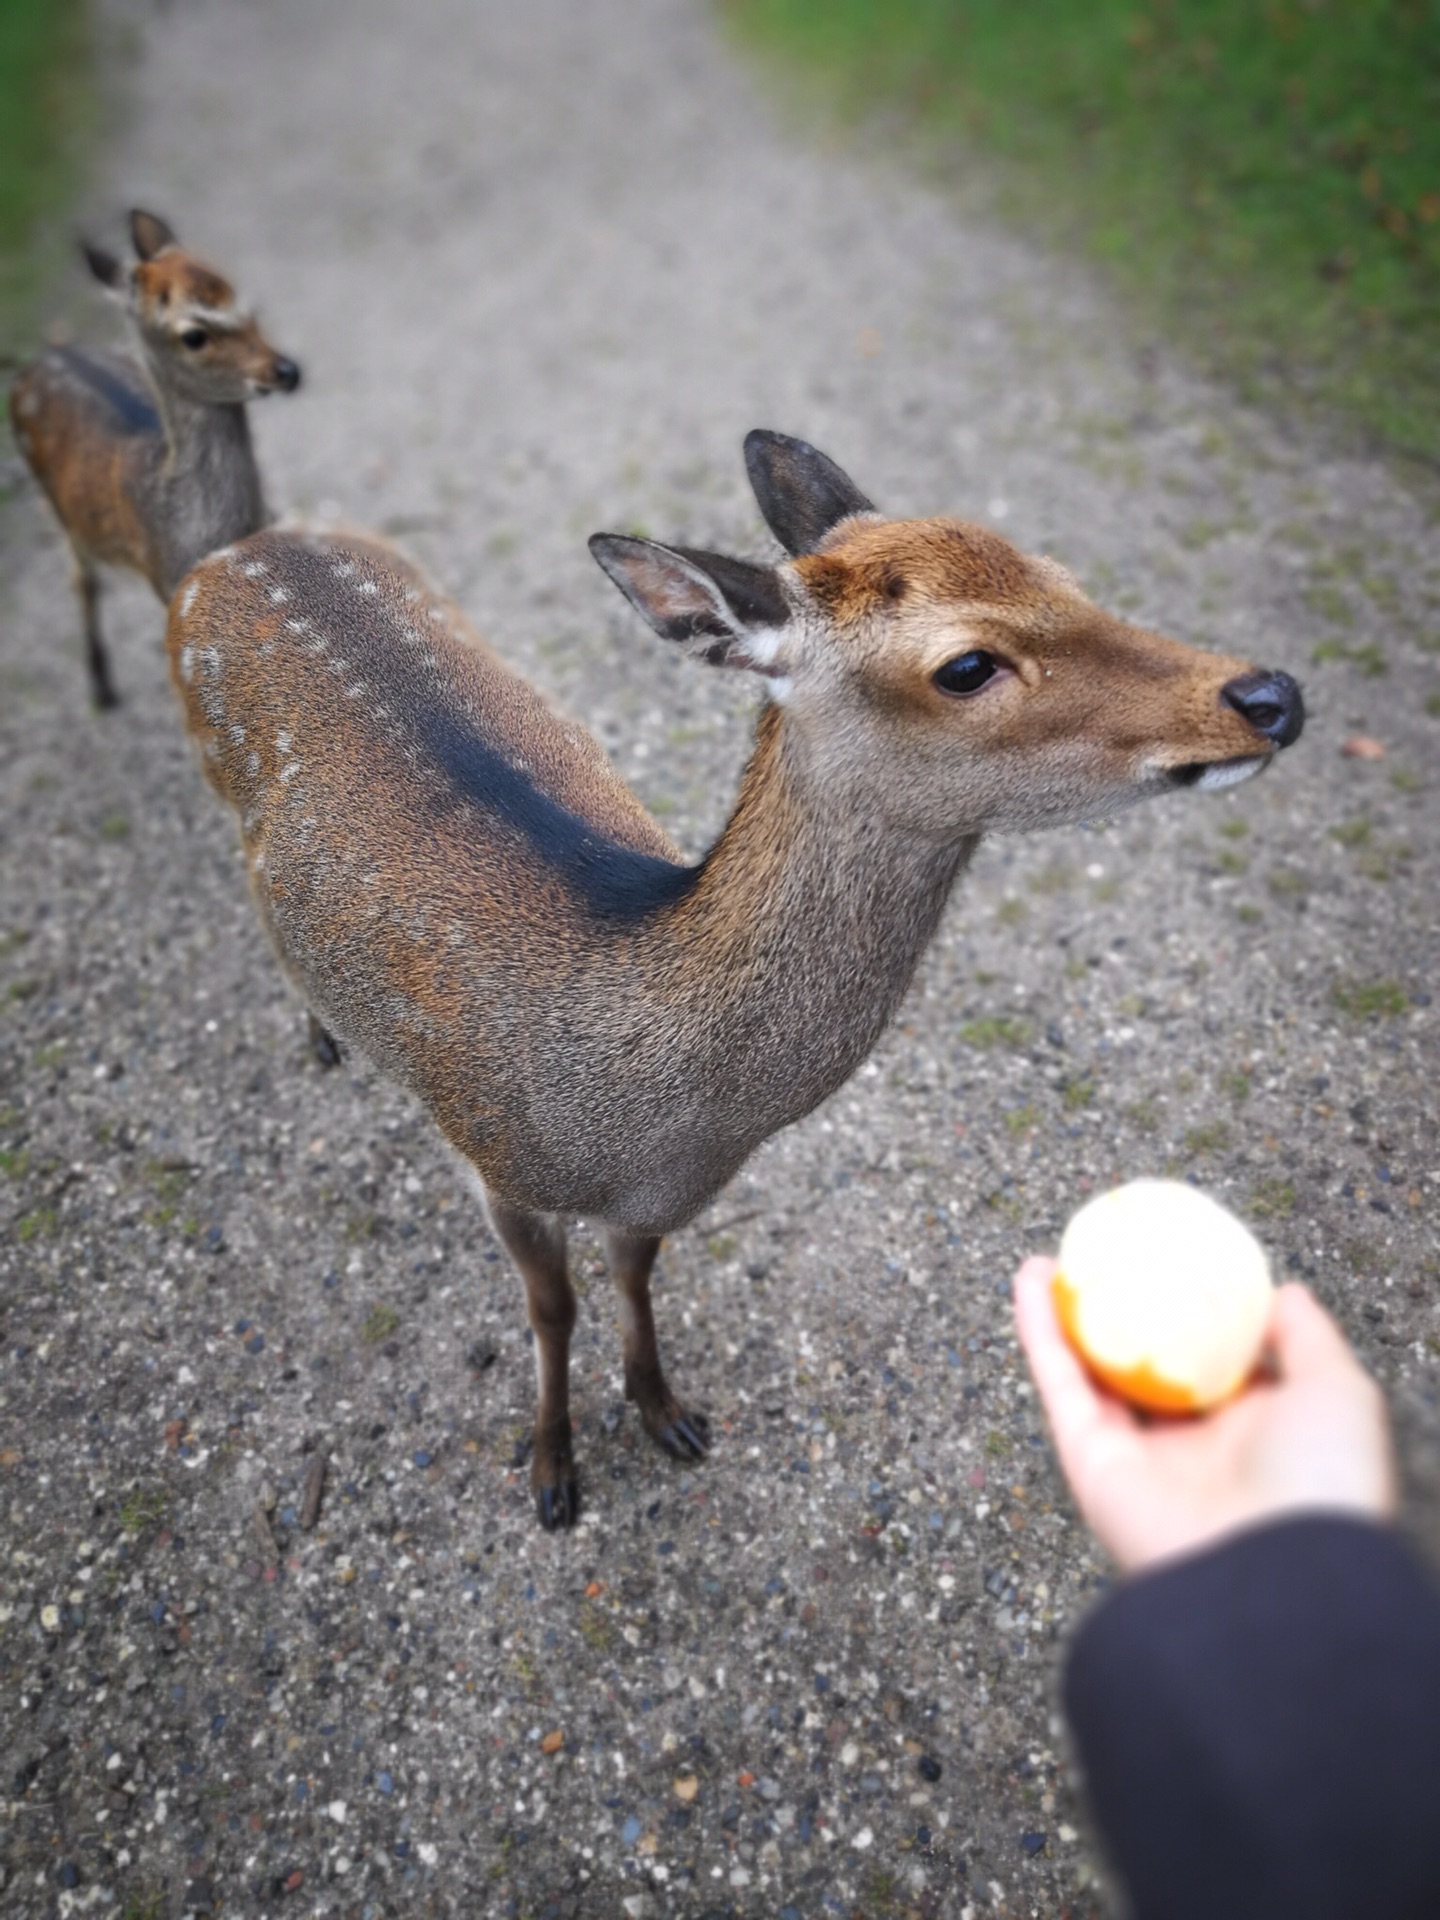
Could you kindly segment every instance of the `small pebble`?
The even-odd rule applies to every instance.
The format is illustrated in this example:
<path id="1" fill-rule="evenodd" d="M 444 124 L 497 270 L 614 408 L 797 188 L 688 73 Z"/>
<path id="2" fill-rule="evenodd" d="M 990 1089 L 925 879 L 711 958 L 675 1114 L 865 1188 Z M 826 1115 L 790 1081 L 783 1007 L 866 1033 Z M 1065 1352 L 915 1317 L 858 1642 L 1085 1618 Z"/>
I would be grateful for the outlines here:
<path id="1" fill-rule="evenodd" d="M 942 1763 L 931 1754 L 921 1754 L 917 1764 L 919 1773 L 927 1782 L 934 1783 L 940 1780 L 943 1770 Z"/>

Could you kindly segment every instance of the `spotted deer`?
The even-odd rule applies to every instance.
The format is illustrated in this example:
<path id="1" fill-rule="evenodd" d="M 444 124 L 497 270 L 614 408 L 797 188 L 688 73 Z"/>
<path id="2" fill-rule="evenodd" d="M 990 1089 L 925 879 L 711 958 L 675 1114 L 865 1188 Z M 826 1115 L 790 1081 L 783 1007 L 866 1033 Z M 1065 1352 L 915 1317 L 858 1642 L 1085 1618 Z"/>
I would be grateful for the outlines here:
<path id="1" fill-rule="evenodd" d="M 228 281 L 181 248 L 167 223 L 138 209 L 129 216 L 136 261 L 127 269 L 111 254 L 86 243 L 82 250 L 92 273 L 125 309 L 141 352 L 139 357 L 53 345 L 19 375 L 10 392 L 10 416 L 15 439 L 62 524 L 71 547 L 93 698 L 101 709 L 118 704 L 99 620 L 99 562 L 136 570 L 167 603 L 180 579 L 205 553 L 261 528 L 268 517 L 250 437 L 245 403 L 254 396 L 298 387 L 300 368 L 270 345 Z"/>
<path id="2" fill-rule="evenodd" d="M 688 1223 L 766 1137 L 812 1110 L 862 1063 L 900 1003 L 955 882 L 984 833 L 1062 825 L 1181 787 L 1222 788 L 1256 773 L 1301 732 L 1301 691 L 1289 676 L 1177 643 L 1104 613 L 1054 561 L 1027 557 L 995 532 L 954 519 L 885 520 L 834 463 L 801 441 L 760 431 L 746 440 L 747 466 L 764 516 L 790 557 L 773 566 L 611 534 L 590 541 L 596 559 L 657 634 L 711 665 L 751 671 L 768 694 L 731 818 L 706 857 L 688 865 L 580 725 L 558 717 L 390 547 L 356 536 L 268 530 L 201 562 L 173 601 L 168 639 L 174 680 L 209 781 L 239 815 L 254 893 L 282 962 L 323 1022 L 414 1092 L 476 1177 L 525 1288 L 539 1371 L 532 1482 L 542 1524 L 570 1524 L 578 1508 L 568 1408 L 568 1349 L 577 1306 L 566 1268 L 566 1216 L 601 1222 L 622 1318 L 625 1391 L 653 1439 L 682 1459 L 706 1454 L 708 1427 L 667 1385 L 657 1347 L 649 1284 L 662 1234 Z"/>

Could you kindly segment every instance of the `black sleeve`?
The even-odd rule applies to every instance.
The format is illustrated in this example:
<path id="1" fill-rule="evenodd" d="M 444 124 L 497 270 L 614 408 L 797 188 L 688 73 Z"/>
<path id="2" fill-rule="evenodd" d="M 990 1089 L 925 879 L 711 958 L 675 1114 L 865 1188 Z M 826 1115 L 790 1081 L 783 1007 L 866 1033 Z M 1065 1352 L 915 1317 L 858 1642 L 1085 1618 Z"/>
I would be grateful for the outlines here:
<path id="1" fill-rule="evenodd" d="M 1440 1594 L 1413 1554 L 1391 1529 L 1358 1520 L 1316 1514 L 1260 1528 L 1122 1585 L 1085 1622 L 1068 1657 L 1064 1690 L 1097 1818 L 1140 1920 L 1433 1920 L 1440 1915 Z"/>

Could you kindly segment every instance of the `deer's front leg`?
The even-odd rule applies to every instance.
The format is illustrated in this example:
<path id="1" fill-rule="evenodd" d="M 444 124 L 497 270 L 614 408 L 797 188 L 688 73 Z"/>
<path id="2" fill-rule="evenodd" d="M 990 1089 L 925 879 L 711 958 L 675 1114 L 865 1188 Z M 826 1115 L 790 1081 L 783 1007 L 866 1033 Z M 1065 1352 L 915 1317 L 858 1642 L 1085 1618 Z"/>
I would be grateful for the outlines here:
<path id="1" fill-rule="evenodd" d="M 626 1398 L 636 1404 L 647 1433 L 674 1458 L 693 1462 L 705 1458 L 709 1448 L 709 1423 L 705 1415 L 687 1410 L 669 1389 L 660 1364 L 650 1297 L 650 1277 L 661 1243 L 659 1236 L 634 1236 L 607 1229 L 607 1252 L 611 1273 L 620 1295 Z"/>
<path id="2" fill-rule="evenodd" d="M 579 1495 L 575 1475 L 568 1401 L 569 1345 L 577 1313 L 576 1298 L 566 1270 L 566 1236 L 564 1224 L 552 1216 L 514 1207 L 487 1195 L 492 1222 L 522 1277 L 526 1290 L 527 1310 L 535 1341 L 538 1391 L 531 1475 L 538 1516 L 546 1530 L 573 1525 L 579 1513 Z"/>
<path id="3" fill-rule="evenodd" d="M 102 711 L 118 707 L 119 700 L 111 678 L 108 658 L 99 619 L 100 582 L 93 565 L 76 550 L 73 554 L 73 579 L 81 614 L 87 665 L 94 705 Z"/>
<path id="4" fill-rule="evenodd" d="M 328 1070 L 340 1065 L 343 1057 L 339 1043 L 313 1012 L 307 1010 L 307 1036 L 309 1049 L 313 1058 L 321 1068 Z"/>

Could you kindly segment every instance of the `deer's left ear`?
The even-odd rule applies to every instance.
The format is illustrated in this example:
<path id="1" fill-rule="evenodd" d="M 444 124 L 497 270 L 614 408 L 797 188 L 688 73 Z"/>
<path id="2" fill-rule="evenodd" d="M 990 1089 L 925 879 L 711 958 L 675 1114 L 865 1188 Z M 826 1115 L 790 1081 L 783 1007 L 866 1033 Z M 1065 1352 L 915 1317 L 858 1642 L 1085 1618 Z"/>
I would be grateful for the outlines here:
<path id="1" fill-rule="evenodd" d="M 773 569 L 701 550 L 667 547 L 648 540 L 598 533 L 588 542 L 595 559 L 657 633 L 709 663 L 752 670 L 772 677 L 785 674 L 785 638 L 792 614 Z"/>
<path id="2" fill-rule="evenodd" d="M 133 209 L 130 215 L 130 227 L 132 240 L 137 256 L 143 261 L 151 260 L 169 248 L 178 245 L 177 237 L 168 224 L 159 216 L 141 209 Z"/>
<path id="3" fill-rule="evenodd" d="M 851 516 L 876 513 L 872 504 L 836 462 L 803 440 L 772 431 L 756 429 L 747 435 L 743 448 L 747 472 L 766 523 L 789 555 L 797 557 L 815 551 L 836 526 Z"/>

